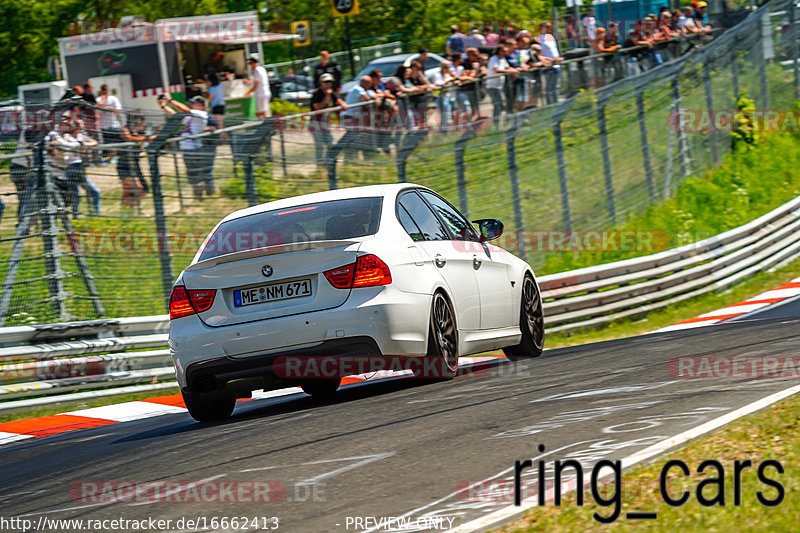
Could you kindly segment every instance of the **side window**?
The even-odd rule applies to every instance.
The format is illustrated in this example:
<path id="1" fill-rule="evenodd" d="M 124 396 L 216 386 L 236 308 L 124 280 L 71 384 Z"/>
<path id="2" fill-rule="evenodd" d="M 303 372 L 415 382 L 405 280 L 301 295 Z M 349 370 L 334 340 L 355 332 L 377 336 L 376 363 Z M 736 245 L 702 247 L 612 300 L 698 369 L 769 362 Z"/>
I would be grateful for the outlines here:
<path id="1" fill-rule="evenodd" d="M 436 212 L 445 222 L 454 236 L 454 240 L 479 241 L 479 237 L 473 226 L 454 208 L 444 200 L 437 196 L 426 191 L 420 191 L 423 196 L 433 207 Z"/>
<path id="2" fill-rule="evenodd" d="M 420 197 L 414 192 L 403 194 L 398 201 L 398 219 L 414 241 L 437 240 L 449 240 L 446 232 L 430 209 Z"/>

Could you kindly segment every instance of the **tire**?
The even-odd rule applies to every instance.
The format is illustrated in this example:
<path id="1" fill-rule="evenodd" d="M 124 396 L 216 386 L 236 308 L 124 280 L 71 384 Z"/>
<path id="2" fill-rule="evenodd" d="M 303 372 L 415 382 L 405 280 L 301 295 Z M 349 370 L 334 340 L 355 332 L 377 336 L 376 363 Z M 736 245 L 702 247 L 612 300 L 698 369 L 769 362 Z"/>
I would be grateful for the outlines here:
<path id="1" fill-rule="evenodd" d="M 538 357 L 542 354 L 545 336 L 541 296 L 536 283 L 530 274 L 526 274 L 522 284 L 520 311 L 520 328 L 522 335 L 520 344 L 504 348 L 503 351 L 510 360 Z"/>
<path id="2" fill-rule="evenodd" d="M 340 386 L 341 381 L 340 377 L 335 379 L 319 379 L 306 381 L 301 384 L 302 391 L 315 399 L 327 399 L 333 396 Z"/>
<path id="3" fill-rule="evenodd" d="M 200 422 L 220 421 L 228 418 L 232 413 L 236 403 L 234 397 L 229 394 L 202 396 L 195 393 L 182 391 L 184 402 L 191 416 L 196 420 Z"/>
<path id="4" fill-rule="evenodd" d="M 436 292 L 433 297 L 429 327 L 427 358 L 435 359 L 435 364 L 423 365 L 424 369 L 421 377 L 439 379 L 452 379 L 457 375 L 459 355 L 458 350 L 458 333 L 455 319 L 451 304 L 442 292 Z M 432 373 L 429 367 L 433 367 L 433 375 L 424 375 Z"/>

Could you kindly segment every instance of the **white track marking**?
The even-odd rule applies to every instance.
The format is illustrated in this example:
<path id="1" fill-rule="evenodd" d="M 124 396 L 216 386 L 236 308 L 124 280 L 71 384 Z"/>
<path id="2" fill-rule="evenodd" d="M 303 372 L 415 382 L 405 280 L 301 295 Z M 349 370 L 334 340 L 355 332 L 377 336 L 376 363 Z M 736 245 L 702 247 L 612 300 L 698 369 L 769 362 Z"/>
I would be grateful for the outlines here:
<path id="1" fill-rule="evenodd" d="M 116 422 L 123 422 L 170 414 L 183 413 L 188 412 L 185 408 L 174 406 L 141 401 L 134 401 L 116 404 L 69 412 L 65 414 L 115 421 Z"/>

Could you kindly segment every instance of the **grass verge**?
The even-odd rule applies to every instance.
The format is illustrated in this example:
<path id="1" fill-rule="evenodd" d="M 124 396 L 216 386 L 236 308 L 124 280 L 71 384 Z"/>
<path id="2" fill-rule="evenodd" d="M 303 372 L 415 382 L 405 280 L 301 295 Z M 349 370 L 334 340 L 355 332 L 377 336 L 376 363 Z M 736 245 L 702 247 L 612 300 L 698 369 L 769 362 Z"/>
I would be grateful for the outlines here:
<path id="1" fill-rule="evenodd" d="M 617 493 L 623 497 L 620 519 L 609 525 L 603 525 L 593 519 L 595 511 L 601 516 L 610 516 L 614 508 L 597 505 L 589 492 L 584 493 L 584 507 L 577 506 L 575 492 L 564 498 L 561 507 L 549 506 L 529 510 L 522 519 L 508 524 L 493 533 L 564 532 L 598 530 L 631 531 L 797 531 L 800 502 L 796 497 L 800 486 L 800 441 L 790 437 L 800 421 L 800 396 L 795 396 L 736 421 L 724 428 L 694 441 L 688 445 L 650 464 L 636 467 L 623 475 L 620 491 L 612 485 L 602 487 L 599 495 L 612 500 Z M 715 468 L 707 468 L 704 474 L 696 474 L 698 467 L 706 459 L 718 460 L 724 468 L 724 489 L 713 483 L 704 485 L 703 496 L 712 499 L 719 493 L 725 494 L 725 506 L 702 507 L 698 502 L 697 488 L 701 481 L 721 476 Z M 671 498 L 678 499 L 684 491 L 689 491 L 689 499 L 684 506 L 672 507 L 663 502 L 659 492 L 659 476 L 667 460 L 681 460 L 689 467 L 690 475 L 683 477 L 678 468 L 671 469 L 666 483 Z M 766 507 L 759 502 L 758 491 L 768 500 L 778 500 L 778 490 L 759 481 L 757 474 L 758 466 L 767 460 L 777 460 L 785 470 L 781 475 L 772 467 L 765 470 L 765 476 L 779 482 L 785 491 L 785 499 L 776 507 Z M 753 467 L 745 469 L 741 475 L 741 506 L 734 505 L 734 462 L 738 461 L 751 460 Z M 625 520 L 625 512 L 657 512 L 656 520 Z"/>

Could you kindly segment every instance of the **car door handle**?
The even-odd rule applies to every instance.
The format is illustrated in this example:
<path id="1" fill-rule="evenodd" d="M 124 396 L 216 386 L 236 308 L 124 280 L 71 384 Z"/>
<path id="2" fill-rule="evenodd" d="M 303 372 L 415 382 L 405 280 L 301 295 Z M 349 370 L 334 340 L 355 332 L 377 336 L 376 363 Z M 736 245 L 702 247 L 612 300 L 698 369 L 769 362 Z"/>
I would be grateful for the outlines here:
<path id="1" fill-rule="evenodd" d="M 446 259 L 440 254 L 436 254 L 434 258 L 434 262 L 437 267 L 442 268 L 446 263 Z"/>
<path id="2" fill-rule="evenodd" d="M 482 260 L 477 256 L 474 255 L 473 258 L 473 266 L 476 270 L 480 268 L 482 264 Z"/>

